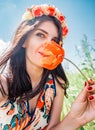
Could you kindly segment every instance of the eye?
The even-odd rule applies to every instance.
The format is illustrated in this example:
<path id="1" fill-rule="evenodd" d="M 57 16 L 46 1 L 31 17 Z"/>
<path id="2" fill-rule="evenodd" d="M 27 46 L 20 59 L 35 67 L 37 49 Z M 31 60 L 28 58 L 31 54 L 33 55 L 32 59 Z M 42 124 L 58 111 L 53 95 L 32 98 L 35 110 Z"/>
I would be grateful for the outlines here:
<path id="1" fill-rule="evenodd" d="M 39 33 L 36 34 L 36 36 L 43 38 L 45 38 L 45 35 L 44 34 L 39 32 Z"/>

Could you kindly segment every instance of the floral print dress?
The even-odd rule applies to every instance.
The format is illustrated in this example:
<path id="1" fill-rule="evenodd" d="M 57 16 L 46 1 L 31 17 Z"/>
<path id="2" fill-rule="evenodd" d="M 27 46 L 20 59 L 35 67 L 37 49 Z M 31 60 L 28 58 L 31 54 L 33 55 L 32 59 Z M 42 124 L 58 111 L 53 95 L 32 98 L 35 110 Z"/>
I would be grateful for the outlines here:
<path id="1" fill-rule="evenodd" d="M 49 75 L 48 79 L 45 85 L 44 89 L 41 93 L 39 97 L 35 108 L 33 112 L 31 114 L 29 111 L 29 102 L 27 101 L 24 102 L 24 101 L 19 104 L 18 104 L 16 100 L 12 101 L 8 100 L 9 101 L 2 103 L 4 104 L 0 104 L 0 130 L 44 130 L 46 127 L 48 123 L 50 116 L 51 109 L 54 98 L 56 94 L 56 89 L 54 81 L 52 75 Z"/>

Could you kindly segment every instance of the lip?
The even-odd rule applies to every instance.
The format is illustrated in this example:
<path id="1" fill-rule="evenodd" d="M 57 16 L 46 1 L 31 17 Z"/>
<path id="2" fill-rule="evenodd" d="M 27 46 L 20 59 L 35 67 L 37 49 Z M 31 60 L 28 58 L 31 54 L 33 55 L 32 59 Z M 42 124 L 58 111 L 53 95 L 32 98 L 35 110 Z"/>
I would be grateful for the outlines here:
<path id="1" fill-rule="evenodd" d="M 49 57 L 51 55 L 47 55 L 42 52 L 37 52 L 44 57 Z"/>
<path id="2" fill-rule="evenodd" d="M 42 52 L 38 52 L 41 56 L 46 57 L 48 57 L 52 55 L 47 55 Z M 57 55 L 55 56 L 57 57 L 63 57 L 63 55 L 61 54 Z"/>

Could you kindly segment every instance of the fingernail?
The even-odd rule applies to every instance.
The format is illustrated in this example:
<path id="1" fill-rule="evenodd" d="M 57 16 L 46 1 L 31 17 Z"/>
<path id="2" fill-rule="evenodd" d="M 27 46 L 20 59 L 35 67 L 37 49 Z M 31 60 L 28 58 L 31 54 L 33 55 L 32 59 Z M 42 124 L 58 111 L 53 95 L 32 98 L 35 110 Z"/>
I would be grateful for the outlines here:
<path id="1" fill-rule="evenodd" d="M 84 85 L 87 86 L 87 82 L 85 81 Z"/>
<path id="2" fill-rule="evenodd" d="M 92 87 L 90 86 L 86 89 L 91 90 L 92 90 Z"/>
<path id="3" fill-rule="evenodd" d="M 91 78 L 88 80 L 93 81 Z"/>
<path id="4" fill-rule="evenodd" d="M 89 100 L 93 100 L 94 98 L 94 96 L 92 94 L 90 97 L 89 95 Z"/>
<path id="5" fill-rule="evenodd" d="M 92 81 L 91 77 L 90 79 L 89 77 L 88 81 Z"/>

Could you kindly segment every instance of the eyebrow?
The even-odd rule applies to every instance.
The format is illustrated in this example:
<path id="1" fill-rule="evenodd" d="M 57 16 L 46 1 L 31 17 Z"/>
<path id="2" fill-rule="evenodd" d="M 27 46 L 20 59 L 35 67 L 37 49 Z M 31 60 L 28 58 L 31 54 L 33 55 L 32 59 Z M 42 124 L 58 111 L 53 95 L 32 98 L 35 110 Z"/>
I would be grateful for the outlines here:
<path id="1" fill-rule="evenodd" d="M 41 31 L 46 34 L 47 34 L 49 33 L 44 30 L 39 28 L 37 30 Z M 55 36 L 54 39 L 57 38 L 55 39 L 59 39 L 59 38 Z"/>
<path id="2" fill-rule="evenodd" d="M 43 32 L 46 34 L 47 34 L 49 33 L 42 29 L 36 29 Z"/>

